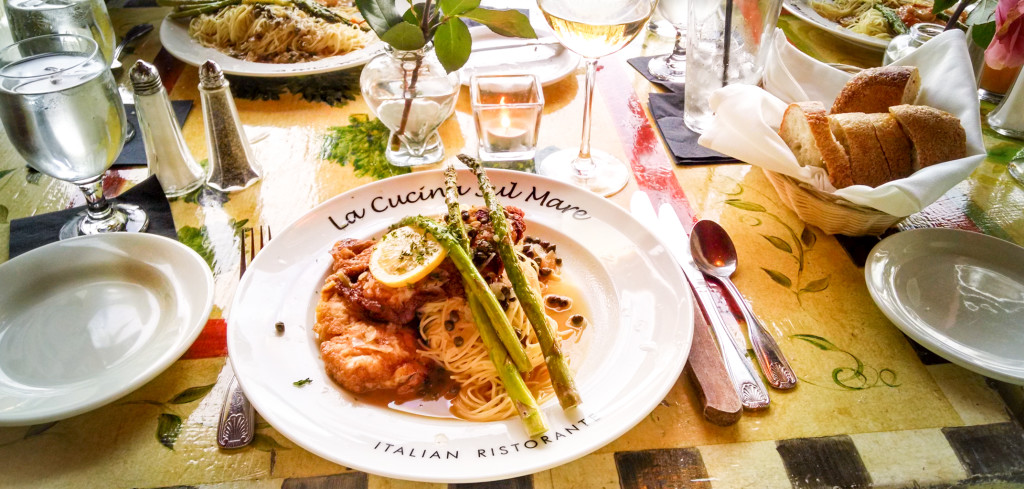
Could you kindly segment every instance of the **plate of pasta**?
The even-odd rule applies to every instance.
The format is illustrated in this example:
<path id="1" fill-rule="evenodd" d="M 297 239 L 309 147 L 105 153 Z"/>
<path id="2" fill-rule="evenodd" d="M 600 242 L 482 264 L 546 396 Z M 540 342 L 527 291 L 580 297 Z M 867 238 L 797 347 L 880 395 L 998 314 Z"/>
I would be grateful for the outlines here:
<path id="1" fill-rule="evenodd" d="M 207 60 L 214 60 L 226 74 L 260 77 L 292 76 L 322 73 L 363 65 L 383 50 L 383 45 L 365 24 L 355 7 L 326 7 L 313 0 L 282 0 L 274 3 L 246 2 L 224 6 L 210 11 L 181 11 L 182 7 L 165 17 L 160 28 L 161 43 L 172 55 L 188 64 L 198 66 Z"/>
<path id="2" fill-rule="evenodd" d="M 885 49 L 892 37 L 898 33 L 891 25 L 898 19 L 905 26 L 924 19 L 930 11 L 931 5 L 924 5 L 913 0 L 784 0 L 783 6 L 798 18 L 847 40 L 863 46 L 881 50 Z"/>
<path id="3" fill-rule="evenodd" d="M 493 186 L 488 192 L 469 171 L 460 171 L 450 186 L 441 171 L 418 172 L 363 186 L 327 201 L 290 225 L 264 248 L 246 271 L 228 315 L 228 354 L 239 383 L 263 418 L 292 442 L 328 460 L 372 474 L 426 482 L 457 483 L 504 479 L 540 471 L 577 459 L 609 443 L 643 420 L 675 384 L 688 356 L 693 329 L 692 305 L 684 278 L 665 247 L 623 209 L 573 185 L 522 172 L 495 170 L 485 172 Z M 458 193 L 454 208 L 444 193 Z M 525 354 L 522 367 L 515 352 L 521 346 Z"/>

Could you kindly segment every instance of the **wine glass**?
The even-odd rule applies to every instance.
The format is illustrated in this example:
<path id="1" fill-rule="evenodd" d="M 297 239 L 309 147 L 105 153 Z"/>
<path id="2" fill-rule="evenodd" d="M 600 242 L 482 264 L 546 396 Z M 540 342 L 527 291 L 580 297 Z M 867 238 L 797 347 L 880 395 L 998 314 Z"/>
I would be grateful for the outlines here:
<path id="1" fill-rule="evenodd" d="M 672 25 L 675 31 L 675 42 L 672 53 L 666 55 L 653 58 L 648 62 L 648 69 L 651 74 L 660 80 L 683 83 L 685 79 L 685 65 L 686 57 L 685 40 L 686 32 L 688 0 L 660 0 L 657 9 L 660 15 Z"/>
<path id="2" fill-rule="evenodd" d="M 2 0 L 5 8 L 14 42 L 48 34 L 74 34 L 93 39 L 98 45 L 99 49 L 108 65 L 112 63 L 115 44 L 115 33 L 104 0 Z"/>
<path id="3" fill-rule="evenodd" d="M 87 203 L 86 210 L 78 214 L 62 227 L 59 237 L 63 239 L 81 235 L 115 231 L 143 231 L 148 225 L 147 215 L 136 205 L 106 202 L 102 190 L 102 177 L 120 152 L 125 139 L 126 117 L 113 76 L 95 41 L 83 36 L 62 34 L 36 37 L 18 42 L 0 50 L 0 120 L 11 143 L 32 168 L 57 179 L 72 182 L 84 192 Z"/>
<path id="4" fill-rule="evenodd" d="M 561 44 L 584 58 L 586 65 L 585 98 L 581 146 L 577 154 L 574 150 L 563 150 L 553 153 L 538 163 L 537 172 L 543 175 L 570 181 L 595 193 L 606 196 L 614 194 L 623 188 L 629 179 L 629 171 L 625 164 L 606 153 L 590 150 L 591 114 L 597 59 L 620 50 L 636 37 L 652 14 L 658 0 L 603 0 L 599 2 L 587 2 L 576 0 L 538 0 L 538 5 L 550 27 Z"/>

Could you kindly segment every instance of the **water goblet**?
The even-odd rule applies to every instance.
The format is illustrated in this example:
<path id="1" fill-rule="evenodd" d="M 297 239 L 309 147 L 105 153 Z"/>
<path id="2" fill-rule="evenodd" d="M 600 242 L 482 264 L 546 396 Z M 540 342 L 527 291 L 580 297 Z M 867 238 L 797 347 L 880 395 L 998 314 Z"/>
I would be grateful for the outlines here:
<path id="1" fill-rule="evenodd" d="M 113 62 L 113 53 L 116 39 L 112 23 L 103 0 L 3 0 L 13 39 L 19 41 L 39 36 L 54 34 L 74 34 L 93 39 L 98 45 L 100 51 L 108 66 Z"/>
<path id="2" fill-rule="evenodd" d="M 591 111 L 598 58 L 617 52 L 634 39 L 653 13 L 657 0 L 606 0 L 599 2 L 581 2 L 577 0 L 538 0 L 538 6 L 561 45 L 585 58 L 586 75 L 582 138 L 580 150 L 563 150 L 553 153 L 538 163 L 537 170 L 540 174 L 571 182 L 598 194 L 606 196 L 614 194 L 623 188 L 628 181 L 630 172 L 624 163 L 608 154 L 590 149 Z"/>
<path id="3" fill-rule="evenodd" d="M 0 50 L 0 120 L 11 143 L 31 167 L 53 178 L 74 183 L 83 191 L 87 204 L 85 211 L 78 214 L 62 227 L 59 237 L 65 239 L 80 235 L 116 231 L 143 231 L 148 224 L 147 215 L 136 205 L 107 202 L 102 193 L 102 176 L 121 151 L 125 139 L 126 125 L 125 113 L 113 76 L 95 41 L 83 36 L 62 34 L 36 37 L 18 42 Z"/>
<path id="4" fill-rule="evenodd" d="M 685 79 L 686 51 L 686 32 L 688 0 L 660 0 L 657 7 L 658 13 L 675 29 L 675 41 L 672 53 L 666 55 L 653 58 L 648 62 L 648 69 L 651 74 L 660 80 L 683 83 Z"/>

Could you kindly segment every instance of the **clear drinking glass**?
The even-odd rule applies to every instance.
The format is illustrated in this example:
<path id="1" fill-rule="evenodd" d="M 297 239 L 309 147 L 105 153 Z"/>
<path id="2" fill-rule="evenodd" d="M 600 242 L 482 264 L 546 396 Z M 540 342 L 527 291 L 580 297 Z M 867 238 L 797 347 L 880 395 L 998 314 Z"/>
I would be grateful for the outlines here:
<path id="1" fill-rule="evenodd" d="M 782 0 L 691 0 L 688 7 L 687 54 L 687 65 L 685 79 L 684 124 L 694 132 L 703 133 L 709 125 L 713 115 L 708 100 L 711 93 L 718 88 L 735 83 L 756 84 L 760 81 L 770 44 L 782 6 Z"/>
<path id="2" fill-rule="evenodd" d="M 625 164 L 608 154 L 592 150 L 590 146 L 591 114 L 597 59 L 620 50 L 636 37 L 650 17 L 658 0 L 603 0 L 599 2 L 582 2 L 578 0 L 538 0 L 538 5 L 559 42 L 585 59 L 586 67 L 585 97 L 581 146 L 578 153 L 574 150 L 564 150 L 553 153 L 538 163 L 537 170 L 540 174 L 572 182 L 597 194 L 608 196 L 620 191 L 628 181 L 629 171 Z"/>
<path id="3" fill-rule="evenodd" d="M 12 144 L 32 168 L 57 179 L 72 182 L 81 188 L 87 200 L 86 210 L 64 225 L 60 233 L 60 239 L 112 231 L 140 231 L 146 229 L 149 220 L 138 206 L 105 201 L 102 191 L 102 176 L 120 152 L 124 143 L 126 126 L 125 112 L 113 77 L 95 42 L 90 38 L 74 35 L 48 35 L 21 41 L 0 50 L 0 120 Z"/>
<path id="4" fill-rule="evenodd" d="M 18 41 L 44 35 L 57 34 L 74 34 L 93 39 L 97 44 L 102 55 L 108 66 L 113 62 L 113 53 L 116 37 L 105 4 L 103 0 L 3 0 L 13 39 Z"/>
<path id="5" fill-rule="evenodd" d="M 539 79 L 533 74 L 511 74 L 507 75 L 474 75 L 470 82 L 471 104 L 478 137 L 479 158 L 484 161 L 520 161 L 531 160 L 535 156 L 537 140 L 544 103 L 543 93 Z"/>
<path id="6" fill-rule="evenodd" d="M 667 55 L 653 58 L 648 62 L 648 70 L 652 75 L 661 80 L 684 83 L 686 60 L 686 48 L 685 43 L 687 27 L 687 7 L 690 0 L 660 0 L 657 9 L 659 14 L 672 25 L 675 31 L 675 41 L 673 52 Z"/>

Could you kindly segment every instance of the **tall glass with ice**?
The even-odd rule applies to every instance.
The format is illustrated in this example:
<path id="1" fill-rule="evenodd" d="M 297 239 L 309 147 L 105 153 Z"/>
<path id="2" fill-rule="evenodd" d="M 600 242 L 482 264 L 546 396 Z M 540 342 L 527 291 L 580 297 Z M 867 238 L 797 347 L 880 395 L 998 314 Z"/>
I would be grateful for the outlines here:
<path id="1" fill-rule="evenodd" d="M 60 233 L 60 239 L 112 231 L 143 231 L 148 223 L 145 213 L 136 205 L 108 203 L 102 194 L 102 176 L 121 151 L 125 139 L 126 117 L 114 79 L 96 44 L 92 39 L 75 35 L 49 35 L 21 41 L 0 50 L 0 120 L 11 143 L 32 168 L 57 179 L 72 182 L 84 192 L 88 208 L 65 224 Z"/>
<path id="2" fill-rule="evenodd" d="M 703 133 L 709 125 L 712 115 L 708 100 L 711 92 L 726 85 L 735 83 L 759 84 L 770 43 L 782 6 L 782 0 L 690 0 L 688 17 L 684 123 L 693 131 Z"/>

